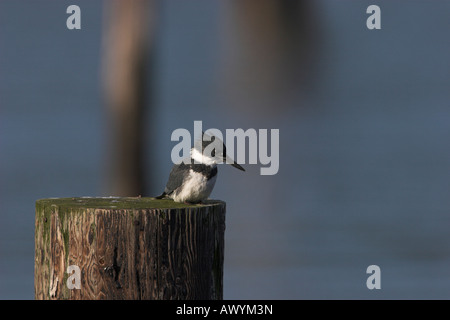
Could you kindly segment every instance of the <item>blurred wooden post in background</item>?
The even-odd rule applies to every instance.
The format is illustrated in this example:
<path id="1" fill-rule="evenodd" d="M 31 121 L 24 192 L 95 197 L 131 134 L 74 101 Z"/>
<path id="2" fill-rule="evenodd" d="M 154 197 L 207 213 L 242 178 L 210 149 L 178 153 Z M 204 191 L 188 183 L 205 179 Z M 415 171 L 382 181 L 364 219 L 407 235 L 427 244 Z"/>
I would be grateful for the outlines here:
<path id="1" fill-rule="evenodd" d="M 105 4 L 105 20 L 102 59 L 102 78 L 104 90 L 104 102 L 106 106 L 109 134 L 108 138 L 109 150 L 107 161 L 108 165 L 109 190 L 105 193 L 121 196 L 135 196 L 144 194 L 145 190 L 143 163 L 144 147 L 144 116 L 150 106 L 148 96 L 148 63 L 150 59 L 151 42 L 154 26 L 154 0 L 107 0 Z"/>
<path id="2" fill-rule="evenodd" d="M 212 200 L 202 205 L 186 205 L 167 200 L 157 200 L 153 198 L 110 198 L 63 198 L 43 199 L 36 201 L 35 234 L 35 299 L 171 299 L 190 300 L 223 299 L 224 234 L 225 226 L 225 202 Z M 79 289 L 74 288 L 76 273 L 67 270 L 69 266 L 79 268 Z"/>
<path id="3" fill-rule="evenodd" d="M 223 2 L 223 29 L 221 37 L 222 44 L 221 49 L 223 75 L 221 75 L 223 92 L 220 98 L 227 108 L 233 108 L 242 112 L 246 112 L 250 115 L 270 118 L 293 105 L 297 107 L 299 103 L 299 95 L 311 82 L 314 75 L 313 68 L 316 54 L 315 43 L 320 36 L 317 24 L 314 7 L 314 1 L 308 0 L 297 1 L 287 0 L 231 0 Z"/>

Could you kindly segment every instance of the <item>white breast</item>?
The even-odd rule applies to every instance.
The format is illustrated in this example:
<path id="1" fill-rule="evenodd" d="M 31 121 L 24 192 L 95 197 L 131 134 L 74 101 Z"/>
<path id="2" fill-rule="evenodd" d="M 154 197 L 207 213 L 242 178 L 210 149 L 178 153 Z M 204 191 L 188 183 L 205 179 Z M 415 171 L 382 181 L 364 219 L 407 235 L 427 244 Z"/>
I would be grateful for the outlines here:
<path id="1" fill-rule="evenodd" d="M 200 173 L 196 172 L 191 169 L 188 177 L 185 181 L 182 186 L 175 191 L 172 197 L 174 201 L 179 202 L 199 202 L 207 199 L 211 193 L 214 187 L 217 175 L 213 177 L 208 181 L 206 177 Z"/>

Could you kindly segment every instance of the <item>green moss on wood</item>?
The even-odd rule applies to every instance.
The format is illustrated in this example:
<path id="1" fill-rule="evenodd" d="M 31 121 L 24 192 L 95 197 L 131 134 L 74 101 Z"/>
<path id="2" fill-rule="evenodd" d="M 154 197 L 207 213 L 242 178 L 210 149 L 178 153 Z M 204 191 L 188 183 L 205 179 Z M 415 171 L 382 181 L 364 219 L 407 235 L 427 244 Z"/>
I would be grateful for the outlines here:
<path id="1" fill-rule="evenodd" d="M 211 206 L 215 204 L 222 203 L 222 201 L 216 200 L 208 200 L 201 204 L 187 204 L 175 202 L 169 199 L 159 199 L 148 197 L 78 197 L 74 198 L 55 198 L 41 199 L 36 201 L 36 207 L 46 207 L 53 205 L 62 208 L 68 207 L 71 208 L 82 208 L 105 209 L 170 209 Z"/>
<path id="2" fill-rule="evenodd" d="M 51 207 L 42 202 L 37 201 L 36 204 L 36 213 L 40 227 L 39 227 L 42 231 L 42 236 L 43 240 L 46 245 L 50 245 L 50 228 L 52 209 Z"/>
<path id="3" fill-rule="evenodd" d="M 68 260 L 69 248 L 69 236 L 68 223 L 67 221 L 68 217 L 67 212 L 64 212 L 64 210 L 60 210 L 58 206 L 54 204 L 51 206 L 55 208 L 53 210 L 57 213 L 60 226 L 59 229 L 62 235 L 64 244 L 65 261 L 67 262 Z"/>

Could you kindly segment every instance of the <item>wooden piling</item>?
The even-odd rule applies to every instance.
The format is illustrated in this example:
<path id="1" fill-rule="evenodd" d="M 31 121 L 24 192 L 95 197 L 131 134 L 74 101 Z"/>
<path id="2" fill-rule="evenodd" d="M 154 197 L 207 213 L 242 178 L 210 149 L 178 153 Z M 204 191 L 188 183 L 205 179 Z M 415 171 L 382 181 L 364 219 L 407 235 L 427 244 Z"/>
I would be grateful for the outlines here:
<path id="1" fill-rule="evenodd" d="M 225 202 L 212 200 L 200 205 L 186 205 L 167 200 L 157 200 L 153 198 L 89 198 L 82 198 L 65 198 L 43 199 L 36 201 L 35 232 L 35 299 L 223 299 L 224 232 L 225 226 Z M 74 271 L 74 265 L 80 272 Z"/>

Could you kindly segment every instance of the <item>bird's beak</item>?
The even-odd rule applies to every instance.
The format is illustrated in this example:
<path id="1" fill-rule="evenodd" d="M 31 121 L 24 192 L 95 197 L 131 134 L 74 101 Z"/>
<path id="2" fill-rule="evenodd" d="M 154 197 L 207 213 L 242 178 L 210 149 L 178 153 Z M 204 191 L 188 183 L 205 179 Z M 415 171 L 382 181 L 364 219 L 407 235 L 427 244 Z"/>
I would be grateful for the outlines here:
<path id="1" fill-rule="evenodd" d="M 227 156 L 224 159 L 225 163 L 230 164 L 234 167 L 240 170 L 245 171 L 245 170 L 242 166 L 241 167 L 238 163 Z"/>
<path id="2" fill-rule="evenodd" d="M 232 164 L 231 163 L 232 166 L 240 170 L 245 171 L 245 169 L 241 166 L 235 162 Z"/>

